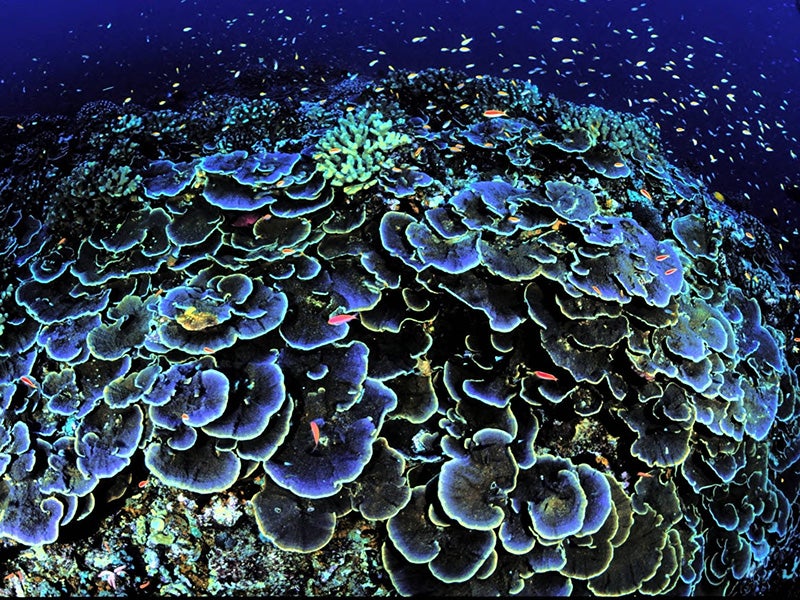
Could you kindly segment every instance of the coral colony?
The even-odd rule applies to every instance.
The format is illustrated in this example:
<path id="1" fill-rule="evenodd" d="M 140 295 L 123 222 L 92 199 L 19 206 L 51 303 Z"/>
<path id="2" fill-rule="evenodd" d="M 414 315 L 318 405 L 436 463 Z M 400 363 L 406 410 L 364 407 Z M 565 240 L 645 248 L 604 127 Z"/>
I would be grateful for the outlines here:
<path id="1" fill-rule="evenodd" d="M 81 110 L 76 136 L 50 135 L 50 180 L 36 179 L 36 164 L 17 182 L 30 190 L 55 188 L 44 223 L 18 208 L 5 209 L 0 258 L 9 277 L 2 297 L 0 391 L 3 420 L 0 429 L 0 534 L 26 546 L 54 543 L 64 526 L 94 510 L 94 492 L 142 461 L 151 478 L 188 493 L 213 494 L 259 476 L 251 508 L 263 537 L 281 549 L 310 554 L 327 546 L 342 516 L 355 511 L 384 530 L 382 567 L 400 594 L 681 594 L 722 589 L 755 573 L 789 532 L 797 490 L 782 477 L 800 457 L 796 358 L 787 348 L 785 328 L 799 304 L 770 251 L 770 241 L 664 158 L 656 128 L 645 118 L 542 96 L 530 82 L 431 70 L 411 74 L 398 71 L 376 82 L 347 78 L 321 101 L 281 102 L 208 96 L 180 112 L 96 103 Z M 108 569 L 100 574 L 115 588 L 124 572 Z"/>

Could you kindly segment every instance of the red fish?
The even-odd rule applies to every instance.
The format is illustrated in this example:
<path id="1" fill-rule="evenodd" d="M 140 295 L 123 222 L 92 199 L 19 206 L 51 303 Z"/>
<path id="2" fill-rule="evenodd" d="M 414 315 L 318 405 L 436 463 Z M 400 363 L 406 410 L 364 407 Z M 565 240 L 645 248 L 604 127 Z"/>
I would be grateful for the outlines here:
<path id="1" fill-rule="evenodd" d="M 36 383 L 28 377 L 26 376 L 20 376 L 20 381 L 27 386 L 33 389 L 36 389 L 37 387 Z"/>
<path id="2" fill-rule="evenodd" d="M 244 227 L 251 226 L 257 221 L 261 218 L 258 213 L 248 213 L 239 217 L 232 222 L 232 227 Z"/>
<path id="3" fill-rule="evenodd" d="M 655 260 L 660 262 L 669 258 L 669 255 L 665 254 L 661 254 L 656 256 L 655 255 Z"/>
<path id="4" fill-rule="evenodd" d="M 676 271 L 677 273 L 677 268 L 669 268 L 671 269 L 667 269 L 664 273 L 664 275 L 668 276 L 674 274 Z"/>
<path id="5" fill-rule="evenodd" d="M 540 379 L 550 381 L 557 381 L 558 379 L 557 377 L 547 372 L 541 371 L 533 371 L 533 375 Z"/>
<path id="6" fill-rule="evenodd" d="M 493 109 L 490 109 L 483 112 L 483 116 L 488 118 L 505 117 L 508 115 L 505 111 Z"/>
<path id="7" fill-rule="evenodd" d="M 349 314 L 337 314 L 339 315 L 334 315 L 329 318 L 327 322 L 330 325 L 338 325 L 346 323 L 357 318 L 357 315 Z"/>

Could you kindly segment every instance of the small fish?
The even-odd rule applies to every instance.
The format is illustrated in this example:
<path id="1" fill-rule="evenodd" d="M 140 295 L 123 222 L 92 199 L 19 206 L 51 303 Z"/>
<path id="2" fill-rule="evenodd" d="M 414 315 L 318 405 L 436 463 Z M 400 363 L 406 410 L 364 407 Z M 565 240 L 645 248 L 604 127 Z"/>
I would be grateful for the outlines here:
<path id="1" fill-rule="evenodd" d="M 557 377 L 547 372 L 537 370 L 533 372 L 534 376 L 540 379 L 550 381 L 557 381 L 558 379 Z"/>
<path id="2" fill-rule="evenodd" d="M 312 451 L 317 449 L 320 441 L 320 426 L 324 424 L 324 420 L 320 418 L 312 420 L 309 423 L 314 443 L 314 447 Z"/>
<path id="3" fill-rule="evenodd" d="M 20 376 L 20 381 L 27 386 L 33 389 L 37 389 L 37 385 L 36 384 L 33 380 L 26 376 Z"/>
<path id="4" fill-rule="evenodd" d="M 493 109 L 489 109 L 483 112 L 483 116 L 489 118 L 504 117 L 508 116 L 506 112 L 501 110 Z"/>
<path id="5" fill-rule="evenodd" d="M 644 188 L 642 188 L 638 191 L 646 198 L 652 201 L 652 197 L 648 191 Z"/>
<path id="6" fill-rule="evenodd" d="M 655 257 L 655 260 L 660 262 L 669 258 L 669 255 L 665 254 L 660 254 Z"/>
<path id="7" fill-rule="evenodd" d="M 674 274 L 676 271 L 677 273 L 677 268 L 673 268 L 675 267 L 668 269 L 664 272 L 664 275 L 668 276 Z"/>
<path id="8" fill-rule="evenodd" d="M 245 227 L 253 225 L 260 217 L 258 213 L 248 213 L 241 216 L 232 222 L 232 227 Z"/>
<path id="9" fill-rule="evenodd" d="M 357 315 L 349 314 L 338 314 L 330 317 L 327 322 L 330 325 L 338 325 L 346 323 L 352 320 L 357 319 Z"/>

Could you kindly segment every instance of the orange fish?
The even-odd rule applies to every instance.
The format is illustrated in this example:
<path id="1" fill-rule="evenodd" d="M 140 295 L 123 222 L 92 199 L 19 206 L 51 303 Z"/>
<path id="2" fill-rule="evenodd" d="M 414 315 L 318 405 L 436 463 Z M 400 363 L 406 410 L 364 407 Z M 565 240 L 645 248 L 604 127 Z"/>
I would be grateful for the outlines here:
<path id="1" fill-rule="evenodd" d="M 652 197 L 648 191 L 644 188 L 643 188 L 638 191 L 643 195 L 643 196 L 649 200 L 652 200 Z"/>
<path id="2" fill-rule="evenodd" d="M 312 437 L 314 442 L 314 446 L 313 450 L 316 450 L 319 444 L 320 440 L 320 425 L 324 425 L 324 420 L 320 418 L 310 421 L 309 423 L 312 434 Z"/>
<path id="3" fill-rule="evenodd" d="M 547 372 L 537 370 L 533 372 L 534 376 L 540 379 L 550 381 L 557 381 L 558 379 L 557 377 Z"/>
<path id="4" fill-rule="evenodd" d="M 674 274 L 676 271 L 677 273 L 677 268 L 670 268 L 665 271 L 664 274 L 668 276 Z"/>
<path id="5" fill-rule="evenodd" d="M 501 110 L 494 109 L 490 109 L 483 112 L 483 116 L 489 118 L 504 117 L 508 116 L 506 112 Z"/>
<path id="6" fill-rule="evenodd" d="M 357 315 L 347 314 L 339 314 L 330 317 L 327 322 L 330 325 L 338 325 L 346 323 L 357 318 Z"/>
<path id="7" fill-rule="evenodd" d="M 669 258 L 669 255 L 665 254 L 660 254 L 662 255 L 657 255 L 655 258 L 655 260 L 660 262 Z"/>

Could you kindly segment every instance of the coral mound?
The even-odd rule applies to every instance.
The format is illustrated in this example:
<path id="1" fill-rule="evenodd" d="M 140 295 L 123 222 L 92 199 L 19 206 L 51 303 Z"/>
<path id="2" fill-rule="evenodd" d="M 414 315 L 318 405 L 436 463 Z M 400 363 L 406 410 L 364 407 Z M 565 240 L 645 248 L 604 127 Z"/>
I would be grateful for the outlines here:
<path id="1" fill-rule="evenodd" d="M 760 572 L 772 551 L 787 542 L 797 517 L 796 469 L 800 450 L 797 362 L 781 329 L 798 309 L 766 239 L 758 239 L 699 183 L 662 157 L 656 128 L 642 117 L 542 97 L 530 82 L 428 70 L 415 75 L 398 72 L 330 96 L 326 104 L 217 99 L 225 111 L 136 113 L 114 108 L 95 124 L 89 139 L 113 143 L 115 155 L 78 164 L 58 183 L 62 200 L 49 209 L 85 202 L 96 221 L 81 224 L 83 237 L 63 236 L 57 218 L 24 216 L 19 197 L 10 198 L 0 259 L 21 281 L 2 295 L 0 391 L 0 535 L 26 546 L 53 543 L 64 527 L 94 511 L 96 490 L 130 481 L 130 470 L 143 468 L 167 486 L 205 495 L 259 479 L 251 506 L 262 535 L 281 549 L 309 553 L 325 549 L 343 516 L 355 511 L 385 527 L 382 564 L 400 594 L 499 595 L 720 593 Z M 160 124 L 159 159 L 137 142 L 154 121 Z"/>

